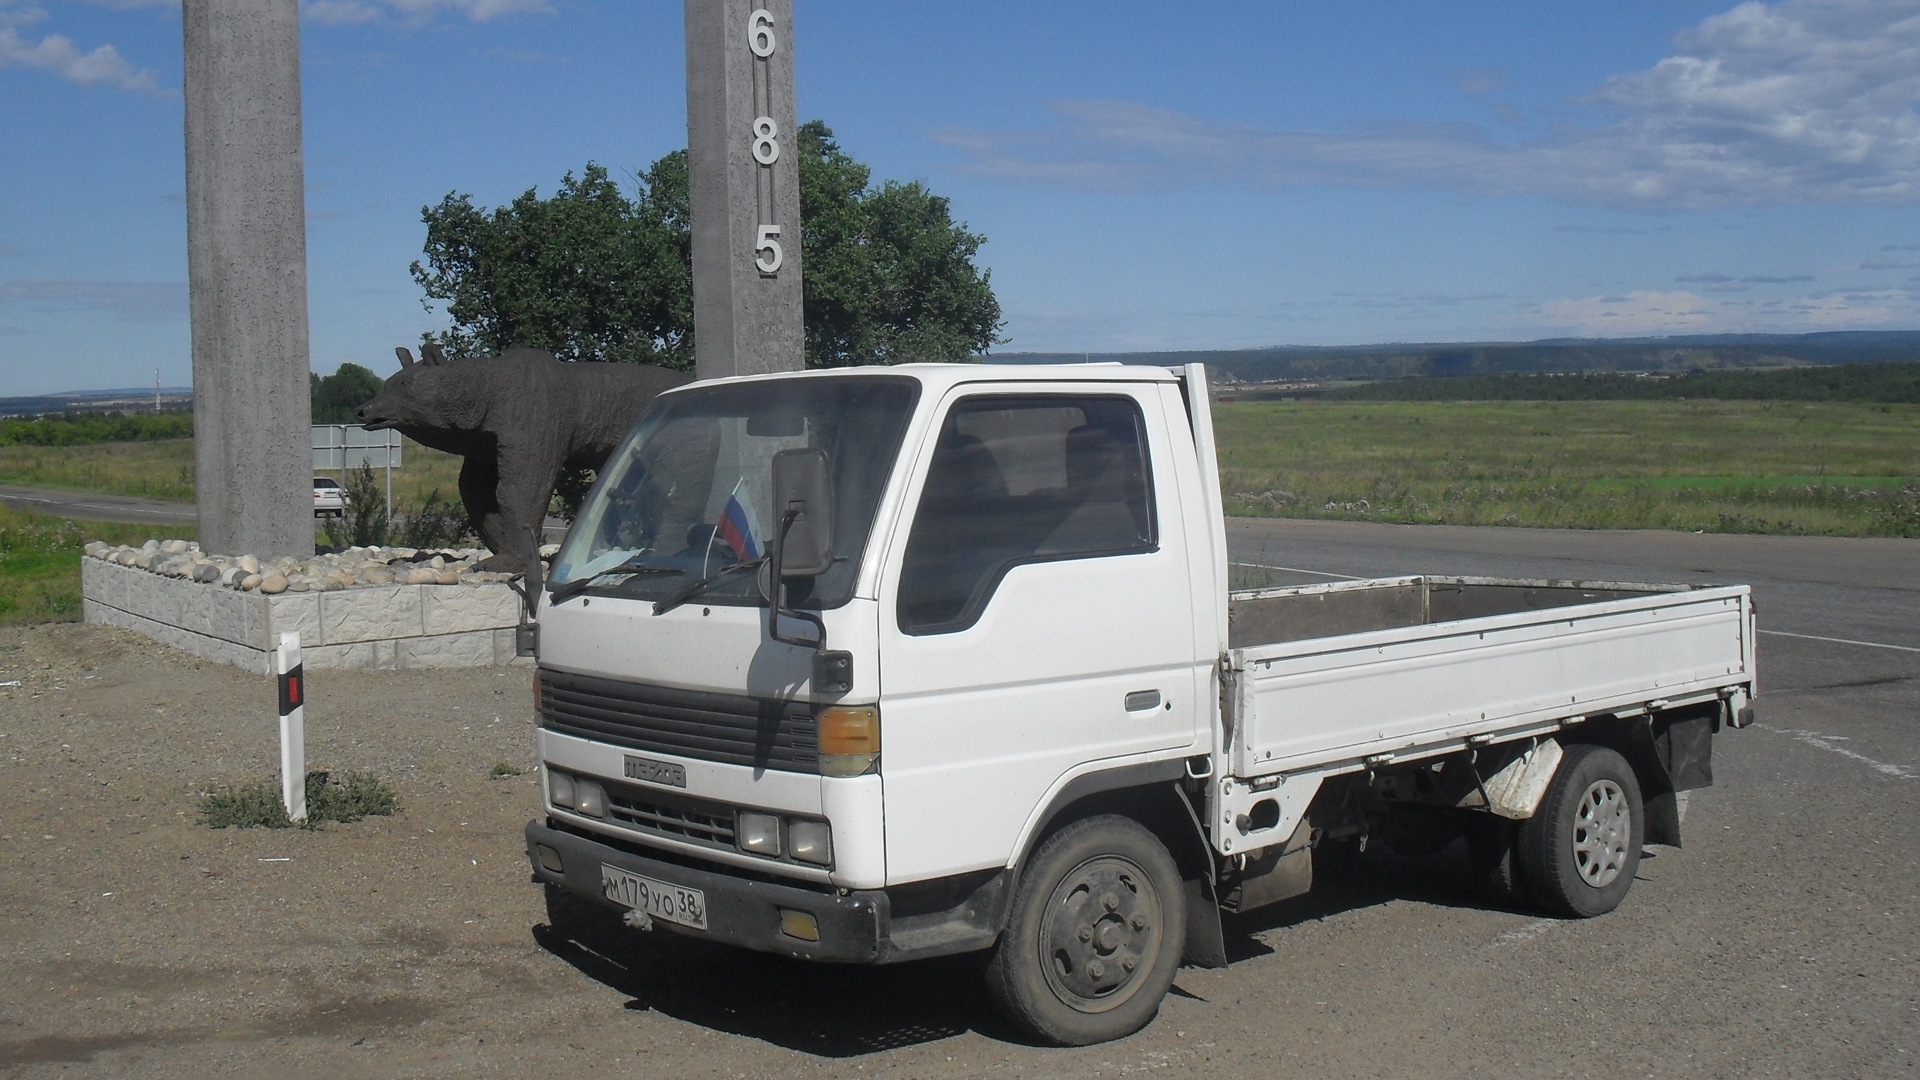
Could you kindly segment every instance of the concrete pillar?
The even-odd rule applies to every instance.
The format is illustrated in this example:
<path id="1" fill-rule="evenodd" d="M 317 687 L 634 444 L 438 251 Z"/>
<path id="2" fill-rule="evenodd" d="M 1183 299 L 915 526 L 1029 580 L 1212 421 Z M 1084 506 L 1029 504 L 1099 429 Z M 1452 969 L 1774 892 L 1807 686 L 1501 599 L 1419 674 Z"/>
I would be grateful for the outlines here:
<path id="1" fill-rule="evenodd" d="M 183 0 L 185 155 L 199 540 L 212 552 L 312 555 L 314 533 L 311 494 L 309 354 L 297 0 Z"/>
<path id="2" fill-rule="evenodd" d="M 692 243 L 696 370 L 701 379 L 804 368 L 804 337 L 791 0 L 685 0 L 689 185 Z"/>

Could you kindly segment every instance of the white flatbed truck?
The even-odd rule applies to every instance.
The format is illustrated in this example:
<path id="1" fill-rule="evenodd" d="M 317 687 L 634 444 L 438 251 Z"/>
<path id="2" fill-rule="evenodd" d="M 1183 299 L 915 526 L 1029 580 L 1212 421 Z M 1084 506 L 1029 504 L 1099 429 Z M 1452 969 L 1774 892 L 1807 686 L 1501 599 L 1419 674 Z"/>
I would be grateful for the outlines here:
<path id="1" fill-rule="evenodd" d="M 1224 965 L 1221 913 L 1272 904 L 1311 888 L 1314 861 L 1381 840 L 1409 850 L 1467 836 L 1475 872 L 1491 896 L 1577 917 L 1610 912 L 1631 887 L 1643 842 L 1679 843 L 1679 793 L 1711 783 L 1712 735 L 1752 721 L 1754 612 L 1748 587 L 1414 577 L 1232 592 L 1204 371 L 1126 366 L 915 365 L 716 380 L 662 394 L 609 462 L 533 599 L 522 642 L 534 653 L 544 814 L 525 828 L 528 857 L 557 912 L 594 904 L 631 925 L 819 961 L 886 963 L 985 949 L 990 996 L 1019 1025 L 1051 1043 L 1084 1044 L 1125 1036 L 1151 1021 L 1180 964 Z"/>

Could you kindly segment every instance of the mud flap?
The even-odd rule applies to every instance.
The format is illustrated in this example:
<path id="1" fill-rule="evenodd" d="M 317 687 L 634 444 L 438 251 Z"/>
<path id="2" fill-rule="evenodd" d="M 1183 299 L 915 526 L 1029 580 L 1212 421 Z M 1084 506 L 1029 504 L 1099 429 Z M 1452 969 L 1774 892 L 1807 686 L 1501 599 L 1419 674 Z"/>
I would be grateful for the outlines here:
<path id="1" fill-rule="evenodd" d="M 1186 879 L 1185 883 L 1186 917 L 1186 933 L 1182 956 L 1183 965 L 1216 969 L 1228 966 L 1218 900 L 1212 881 L 1205 876 Z"/>
<path id="2" fill-rule="evenodd" d="M 1182 953 L 1182 965 L 1216 969 L 1228 966 L 1219 902 L 1213 879 L 1213 855 L 1200 821 L 1191 804 L 1176 793 L 1177 800 L 1185 810 L 1193 841 L 1182 859 L 1182 852 L 1174 852 L 1183 876 L 1186 916 L 1186 930 Z"/>

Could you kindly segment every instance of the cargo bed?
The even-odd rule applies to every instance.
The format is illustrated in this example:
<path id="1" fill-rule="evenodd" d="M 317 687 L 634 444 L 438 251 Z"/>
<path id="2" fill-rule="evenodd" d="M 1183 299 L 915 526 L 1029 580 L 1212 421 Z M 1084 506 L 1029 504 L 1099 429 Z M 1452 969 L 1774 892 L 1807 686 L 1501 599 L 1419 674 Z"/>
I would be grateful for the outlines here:
<path id="1" fill-rule="evenodd" d="M 1227 711 L 1231 774 L 1247 779 L 1304 770 L 1323 776 L 1460 749 L 1489 737 L 1501 740 L 1548 733 L 1590 716 L 1631 714 L 1724 697 L 1750 697 L 1754 690 L 1752 602 L 1747 586 L 1699 587 L 1602 582 L 1416 576 L 1232 593 L 1230 597 Z"/>

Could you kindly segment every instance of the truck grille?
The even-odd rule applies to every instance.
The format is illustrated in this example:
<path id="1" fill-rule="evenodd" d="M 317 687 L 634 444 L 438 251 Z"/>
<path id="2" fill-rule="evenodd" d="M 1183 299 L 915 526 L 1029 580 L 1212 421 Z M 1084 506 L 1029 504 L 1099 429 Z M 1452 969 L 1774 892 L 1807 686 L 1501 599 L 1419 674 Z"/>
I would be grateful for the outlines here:
<path id="1" fill-rule="evenodd" d="M 812 708 L 808 703 L 679 690 L 543 669 L 539 672 L 541 725 L 548 730 L 637 750 L 779 771 L 814 773 L 818 771 L 817 730 Z"/>
<path id="2" fill-rule="evenodd" d="M 691 841 L 732 849 L 735 845 L 735 818 L 733 809 L 722 804 L 657 795 L 653 792 L 614 783 L 605 783 L 609 817 L 639 831 L 673 836 Z"/>

